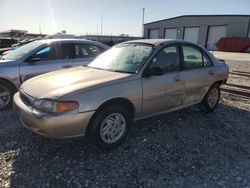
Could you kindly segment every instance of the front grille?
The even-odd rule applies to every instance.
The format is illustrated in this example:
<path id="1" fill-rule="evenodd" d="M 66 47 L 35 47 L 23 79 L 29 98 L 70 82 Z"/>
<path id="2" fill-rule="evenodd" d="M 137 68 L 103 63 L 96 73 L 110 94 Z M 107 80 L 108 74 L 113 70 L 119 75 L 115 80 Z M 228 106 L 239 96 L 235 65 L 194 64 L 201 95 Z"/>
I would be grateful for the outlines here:
<path id="1" fill-rule="evenodd" d="M 20 89 L 19 95 L 20 93 L 20 97 L 23 103 L 28 106 L 31 106 L 33 101 L 35 100 L 31 98 L 33 97 L 31 97 L 22 91 Z"/>

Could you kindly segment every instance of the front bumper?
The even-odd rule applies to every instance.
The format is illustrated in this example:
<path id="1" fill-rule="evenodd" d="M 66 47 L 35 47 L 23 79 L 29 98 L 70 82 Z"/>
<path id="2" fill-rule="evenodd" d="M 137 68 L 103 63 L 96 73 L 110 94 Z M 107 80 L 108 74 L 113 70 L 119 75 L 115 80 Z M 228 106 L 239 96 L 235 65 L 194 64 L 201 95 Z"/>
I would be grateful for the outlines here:
<path id="1" fill-rule="evenodd" d="M 18 115 L 20 120 L 24 127 L 40 135 L 51 138 L 64 138 L 77 137 L 84 136 L 89 122 L 91 118 L 95 111 L 86 112 L 82 113 L 75 112 L 77 113 L 67 113 L 59 115 L 52 115 L 46 114 L 39 112 L 34 113 L 31 107 L 26 105 L 21 99 L 18 92 L 14 96 L 14 103 L 15 109 Z"/>

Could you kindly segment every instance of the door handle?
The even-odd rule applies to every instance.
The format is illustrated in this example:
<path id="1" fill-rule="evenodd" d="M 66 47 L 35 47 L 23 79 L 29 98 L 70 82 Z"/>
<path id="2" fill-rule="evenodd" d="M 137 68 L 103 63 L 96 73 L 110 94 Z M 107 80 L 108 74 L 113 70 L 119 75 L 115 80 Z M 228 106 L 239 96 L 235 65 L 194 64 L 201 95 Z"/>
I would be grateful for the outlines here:
<path id="1" fill-rule="evenodd" d="M 214 73 L 211 69 L 208 73 L 209 75 L 213 75 Z"/>
<path id="2" fill-rule="evenodd" d="M 179 80 L 180 82 L 180 76 L 176 76 L 175 75 L 174 80 L 178 82 Z"/>
<path id="3" fill-rule="evenodd" d="M 62 66 L 62 68 L 71 68 L 73 66 L 71 65 L 66 65 Z"/>

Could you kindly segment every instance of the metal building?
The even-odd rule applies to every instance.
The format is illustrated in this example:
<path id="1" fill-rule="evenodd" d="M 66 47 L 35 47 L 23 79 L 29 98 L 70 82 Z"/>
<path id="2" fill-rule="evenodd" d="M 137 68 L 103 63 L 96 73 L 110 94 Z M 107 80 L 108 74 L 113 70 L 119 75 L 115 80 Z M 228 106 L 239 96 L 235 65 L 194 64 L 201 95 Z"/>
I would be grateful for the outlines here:
<path id="1" fill-rule="evenodd" d="M 199 44 L 211 50 L 216 49 L 215 45 L 218 40 L 223 37 L 240 37 L 245 38 L 250 37 L 250 15 L 187 15 L 161 20 L 144 24 L 144 38 L 159 38 L 178 39 L 182 39 L 194 42 Z"/>
<path id="2" fill-rule="evenodd" d="M 111 46 L 115 44 L 116 44 L 127 41 L 132 40 L 142 39 L 141 38 L 141 37 L 124 36 L 119 36 L 105 35 L 84 35 L 76 37 L 82 39 L 92 40 L 100 42 L 107 44 Z"/>

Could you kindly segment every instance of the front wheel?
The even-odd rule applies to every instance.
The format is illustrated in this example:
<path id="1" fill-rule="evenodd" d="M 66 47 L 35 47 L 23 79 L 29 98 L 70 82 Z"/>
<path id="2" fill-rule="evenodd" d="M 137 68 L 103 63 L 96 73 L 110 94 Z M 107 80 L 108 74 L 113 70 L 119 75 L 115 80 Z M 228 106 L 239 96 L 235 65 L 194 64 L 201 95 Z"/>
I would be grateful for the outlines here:
<path id="1" fill-rule="evenodd" d="M 12 99 L 15 92 L 15 90 L 12 85 L 5 81 L 0 80 L 0 111 L 6 110 L 8 108 L 12 105 Z"/>
<path id="2" fill-rule="evenodd" d="M 215 110 L 217 106 L 220 99 L 220 86 L 218 85 L 215 85 L 211 86 L 203 100 L 202 103 L 206 111 L 207 111 L 211 112 Z"/>
<path id="3" fill-rule="evenodd" d="M 90 131 L 90 137 L 92 142 L 101 149 L 108 150 L 112 149 L 120 145 L 126 138 L 128 133 L 129 125 L 131 122 L 131 118 L 127 110 L 124 108 L 120 106 L 116 105 L 112 105 L 112 106 L 107 107 L 100 111 L 95 117 L 92 124 L 89 126 L 91 126 Z"/>

